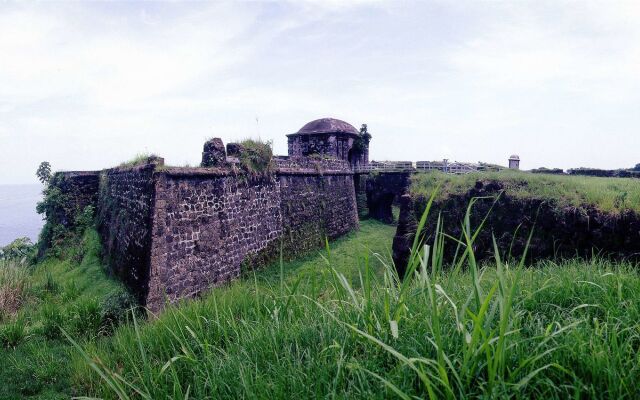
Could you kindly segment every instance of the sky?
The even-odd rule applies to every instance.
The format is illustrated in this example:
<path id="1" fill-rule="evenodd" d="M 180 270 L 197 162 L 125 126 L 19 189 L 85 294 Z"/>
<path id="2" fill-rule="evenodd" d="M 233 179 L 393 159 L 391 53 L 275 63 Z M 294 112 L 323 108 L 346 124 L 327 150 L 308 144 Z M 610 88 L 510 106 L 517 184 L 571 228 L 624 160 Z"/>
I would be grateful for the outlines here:
<path id="1" fill-rule="evenodd" d="M 481 161 L 506 165 L 510 154 L 519 154 L 522 168 L 551 167 L 567 168 L 585 166 L 603 168 L 630 167 L 640 162 L 640 2 L 602 2 L 328 1 L 284 2 L 126 2 L 0 3 L 0 184 L 36 182 L 35 171 L 42 160 L 50 161 L 54 170 L 94 170 L 114 166 L 141 153 L 156 153 L 172 165 L 198 165 L 204 141 L 215 136 L 227 142 L 256 137 L 273 141 L 275 154 L 286 154 L 286 134 L 293 133 L 309 121 L 326 116 L 342 119 L 357 127 L 366 122 L 372 137 L 371 160 L 434 160 Z"/>

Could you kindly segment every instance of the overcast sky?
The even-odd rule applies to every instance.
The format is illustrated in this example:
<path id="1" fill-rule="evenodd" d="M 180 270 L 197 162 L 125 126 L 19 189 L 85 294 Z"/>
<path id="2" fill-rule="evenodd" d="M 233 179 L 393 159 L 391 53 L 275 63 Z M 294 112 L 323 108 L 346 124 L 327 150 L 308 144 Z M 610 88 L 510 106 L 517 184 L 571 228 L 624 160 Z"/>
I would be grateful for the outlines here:
<path id="1" fill-rule="evenodd" d="M 338 117 L 358 127 L 366 122 L 372 135 L 371 158 L 378 160 L 432 160 L 485 161 L 506 165 L 509 154 L 520 154 L 523 168 L 592 166 L 606 168 L 628 167 L 640 162 L 640 2 L 508 2 L 319 2 L 199 3 L 0 3 L 0 183 L 35 183 L 34 173 L 40 161 L 48 159 L 57 171 L 107 168 L 143 152 L 158 153 L 171 165 L 198 164 L 205 139 L 215 136 L 230 141 L 256 136 L 272 141 L 277 154 L 286 154 L 286 134 L 295 132 L 308 121 L 321 117 Z"/>

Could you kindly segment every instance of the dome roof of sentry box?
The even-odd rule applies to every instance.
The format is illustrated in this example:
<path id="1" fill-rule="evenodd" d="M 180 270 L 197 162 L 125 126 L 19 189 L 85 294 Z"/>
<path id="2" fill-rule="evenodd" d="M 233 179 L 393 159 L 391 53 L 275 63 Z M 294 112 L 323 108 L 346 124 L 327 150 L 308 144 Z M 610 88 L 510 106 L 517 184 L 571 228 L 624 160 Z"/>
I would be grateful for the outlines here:
<path id="1" fill-rule="evenodd" d="M 342 133 L 356 135 L 360 132 L 353 126 L 345 121 L 333 118 L 322 118 L 310 122 L 304 125 L 296 134 L 303 134 L 301 135 L 310 134 L 337 133 L 336 134 Z"/>

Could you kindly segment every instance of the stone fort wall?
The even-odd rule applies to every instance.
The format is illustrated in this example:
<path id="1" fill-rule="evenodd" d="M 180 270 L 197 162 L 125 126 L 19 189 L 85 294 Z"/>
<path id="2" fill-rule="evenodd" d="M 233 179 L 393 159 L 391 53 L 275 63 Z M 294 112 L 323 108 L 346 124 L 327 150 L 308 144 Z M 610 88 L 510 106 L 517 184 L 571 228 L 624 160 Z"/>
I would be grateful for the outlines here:
<path id="1" fill-rule="evenodd" d="M 239 276 L 243 262 L 248 262 L 262 252 L 265 259 L 273 259 L 282 230 L 282 222 L 278 181 L 272 176 L 255 178 L 250 181 L 233 175 L 227 171 L 194 170 L 190 171 L 171 170 L 157 174 L 155 187 L 156 201 L 152 224 L 153 240 L 151 252 L 149 291 L 146 304 L 150 309 L 157 309 L 162 305 L 165 297 L 171 302 L 186 297 L 192 297 L 206 289 L 229 281 Z"/>
<path id="2" fill-rule="evenodd" d="M 150 252 L 152 238 L 151 231 L 151 222 L 153 217 L 155 196 L 154 187 L 154 181 L 155 163 L 141 166 L 128 168 L 115 168 L 101 172 L 98 191 L 97 208 L 98 230 L 102 239 L 104 257 L 109 267 L 111 274 L 115 275 L 125 283 L 140 301 L 144 302 L 147 295 Z"/>
<path id="3" fill-rule="evenodd" d="M 166 301 L 172 302 L 182 298 L 195 296 L 208 288 L 222 284 L 238 277 L 243 268 L 256 268 L 277 260 L 281 250 L 284 256 L 290 258 L 323 246 L 325 238 L 333 239 L 359 228 L 353 174 L 346 164 L 337 163 L 333 160 L 299 160 L 285 159 L 277 162 L 275 172 L 257 176 L 249 176 L 233 168 L 167 168 L 156 163 L 143 166 L 111 169 L 100 172 L 95 201 L 99 231 L 103 241 L 105 258 L 112 273 L 122 279 L 146 306 L 153 310 L 161 309 Z M 70 176 L 64 182 L 73 182 L 74 177 Z"/>

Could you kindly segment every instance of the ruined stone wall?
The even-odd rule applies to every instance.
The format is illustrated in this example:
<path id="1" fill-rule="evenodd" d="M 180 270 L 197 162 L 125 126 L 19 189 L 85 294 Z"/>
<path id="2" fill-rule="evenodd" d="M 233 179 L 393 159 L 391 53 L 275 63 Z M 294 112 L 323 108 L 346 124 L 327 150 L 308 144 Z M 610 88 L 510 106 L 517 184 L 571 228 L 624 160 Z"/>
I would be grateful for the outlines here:
<path id="1" fill-rule="evenodd" d="M 58 223 L 68 228 L 73 228 L 75 223 L 75 218 L 89 205 L 95 206 L 97 202 L 99 181 L 99 172 L 95 171 L 70 171 L 68 172 L 61 172 L 54 174 L 49 184 L 53 188 L 57 188 L 63 197 L 59 205 L 58 209 L 54 210 L 52 214 L 47 216 L 47 220 L 54 223 Z"/>
<path id="2" fill-rule="evenodd" d="M 153 244 L 151 252 L 151 272 L 147 305 L 152 309 L 159 309 L 166 299 L 171 301 L 196 295 L 206 289 L 229 281 L 239 276 L 243 263 L 252 268 L 276 258 L 279 238 L 282 231 L 280 208 L 279 184 L 273 176 L 250 178 L 232 175 L 228 170 L 196 169 L 191 170 L 175 169 L 158 173 L 155 187 L 156 195 L 156 208 L 153 220 Z"/>
<path id="3" fill-rule="evenodd" d="M 149 267 L 149 259 L 151 243 L 151 221 L 154 205 L 154 182 L 153 175 L 156 165 L 150 164 L 131 168 L 119 168 L 103 171 L 100 177 L 100 187 L 98 203 L 98 229 L 102 239 L 105 258 L 111 273 L 121 279 L 143 303 L 146 297 Z"/>
<path id="4" fill-rule="evenodd" d="M 370 217 L 386 223 L 394 223 L 393 210 L 394 203 L 399 205 L 400 197 L 407 192 L 410 186 L 410 172 L 384 172 L 371 174 L 367 177 L 366 184 L 366 189 L 367 203 Z"/>
<path id="5" fill-rule="evenodd" d="M 495 257 L 493 243 L 494 237 L 504 260 L 509 255 L 518 258 L 527 250 L 527 261 L 553 258 L 590 257 L 595 254 L 599 256 L 636 261 L 640 260 L 640 215 L 634 211 L 628 210 L 619 213 L 603 212 L 593 205 L 585 204 L 578 207 L 558 205 L 555 201 L 538 198 L 518 198 L 498 181 L 487 180 L 478 182 L 465 193 L 450 195 L 445 199 L 433 202 L 424 232 L 428 244 L 432 244 L 438 218 L 440 214 L 445 233 L 455 238 L 462 238 L 462 224 L 470 201 L 474 198 L 483 198 L 474 203 L 470 221 L 473 230 L 484 222 L 484 227 L 474 241 L 474 255 L 477 260 L 489 260 Z M 410 249 L 416 234 L 417 224 L 426 208 L 428 200 L 425 195 L 408 195 L 402 196 L 399 222 L 393 245 L 393 256 L 396 267 L 403 273 L 410 255 Z M 455 242 L 449 241 L 445 246 L 445 261 L 450 261 L 454 258 L 457 246 Z M 494 198 L 500 194 L 499 200 L 494 205 Z M 529 236 L 533 229 L 531 240 L 527 248 Z"/>
<path id="6" fill-rule="evenodd" d="M 87 185 L 88 202 L 96 205 L 98 228 L 103 243 L 105 259 L 111 273 L 121 279 L 143 304 L 153 310 L 160 310 L 165 302 L 195 296 L 207 289 L 237 278 L 245 267 L 248 271 L 278 260 L 281 251 L 286 259 L 323 247 L 325 238 L 333 239 L 359 228 L 353 175 L 346 161 L 317 158 L 276 158 L 273 170 L 254 176 L 227 165 L 205 168 L 169 168 L 162 166 L 161 160 L 149 160 L 146 165 L 110 169 L 91 175 L 91 185 Z M 78 202 L 87 197 L 78 193 Z"/>

